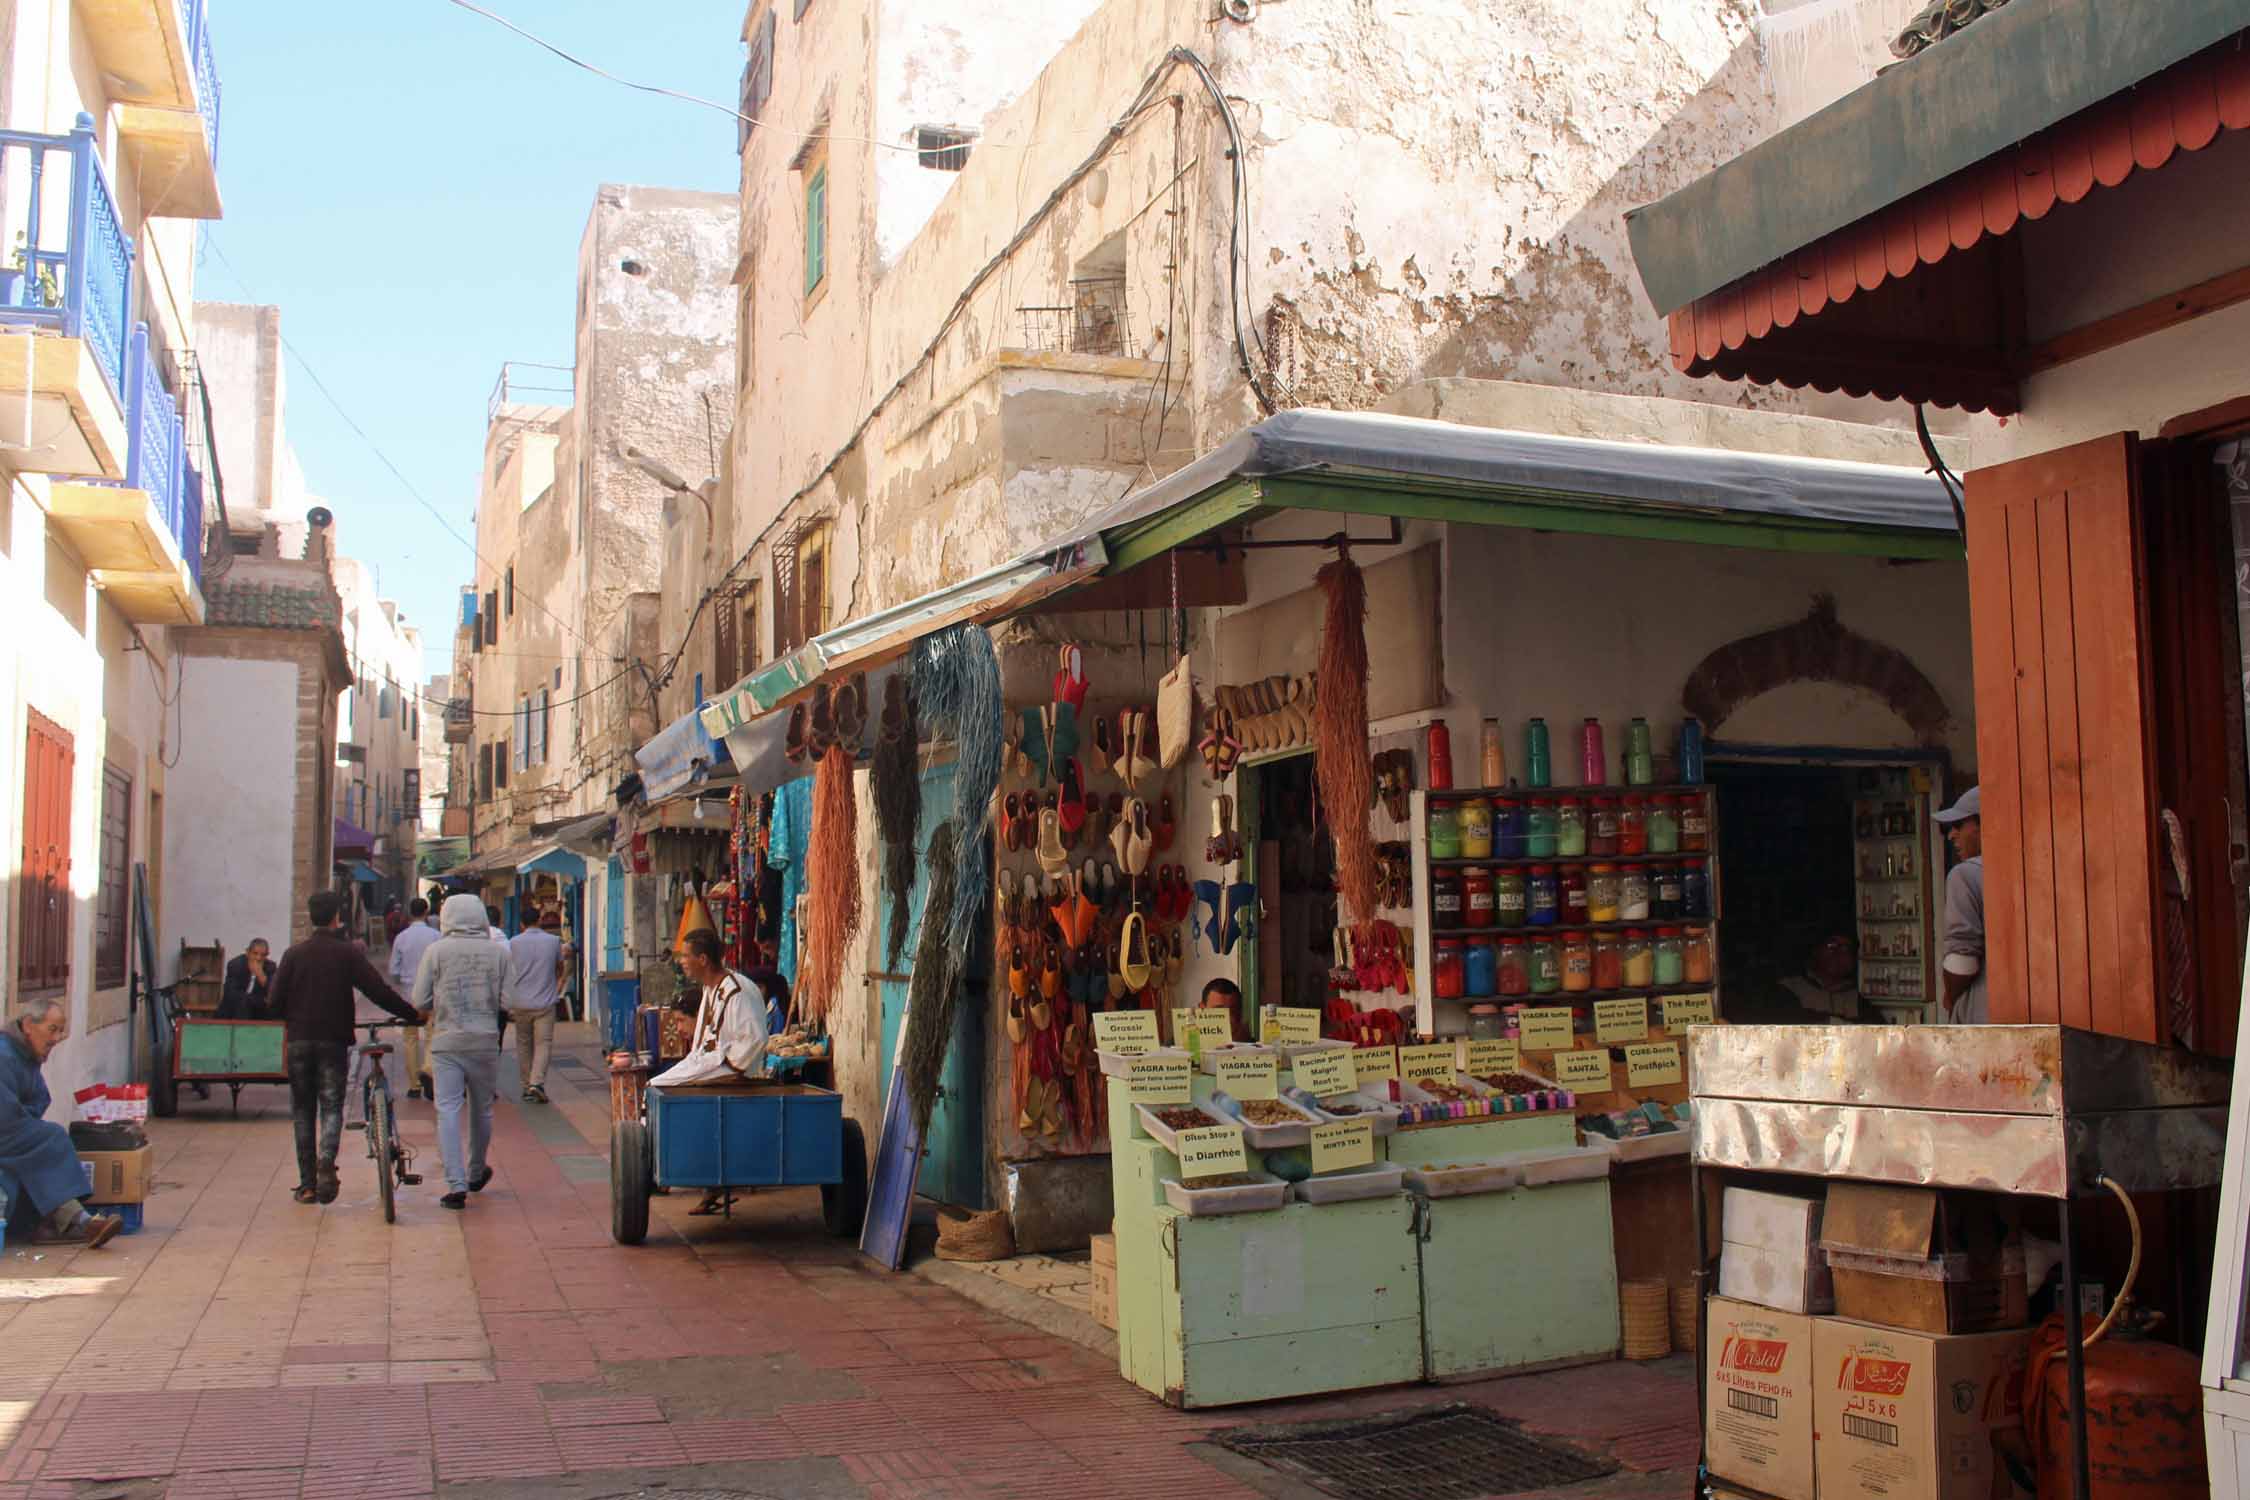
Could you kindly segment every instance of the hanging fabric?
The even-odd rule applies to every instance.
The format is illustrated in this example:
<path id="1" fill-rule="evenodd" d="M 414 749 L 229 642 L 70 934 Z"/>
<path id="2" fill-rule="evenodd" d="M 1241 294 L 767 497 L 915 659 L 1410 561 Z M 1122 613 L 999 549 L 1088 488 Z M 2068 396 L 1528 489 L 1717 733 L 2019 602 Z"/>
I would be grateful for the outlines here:
<path id="1" fill-rule="evenodd" d="M 949 818 L 932 830 L 925 858 L 928 886 L 910 981 L 906 1029 L 900 1060 L 917 1136 L 926 1133 L 951 1039 L 960 993 L 959 975 L 948 946 L 948 924 L 960 868 L 957 827 Z"/>
<path id="2" fill-rule="evenodd" d="M 1006 740 L 1000 666 L 989 635 L 981 626 L 965 623 L 923 638 L 915 646 L 912 669 L 916 701 L 933 734 L 951 736 L 956 746 L 953 817 L 959 841 L 961 868 L 948 915 L 948 946 L 955 967 L 965 966 L 989 879 L 990 842 L 986 834 L 1001 773 Z"/>
<path id="3" fill-rule="evenodd" d="M 892 673 L 887 681 L 877 743 L 870 764 L 870 782 L 878 836 L 882 846 L 882 889 L 890 904 L 885 966 L 895 971 L 906 948 L 916 854 L 915 841 L 921 810 L 916 714 L 906 673 Z"/>

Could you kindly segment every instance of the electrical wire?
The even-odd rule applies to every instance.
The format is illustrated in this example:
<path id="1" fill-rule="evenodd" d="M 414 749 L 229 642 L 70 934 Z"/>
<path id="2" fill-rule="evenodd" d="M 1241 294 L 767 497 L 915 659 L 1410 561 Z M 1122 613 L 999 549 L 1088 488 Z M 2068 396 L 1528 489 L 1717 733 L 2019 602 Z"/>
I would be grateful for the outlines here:
<path id="1" fill-rule="evenodd" d="M 1248 298 L 1249 252 L 1246 229 L 1249 212 L 1245 144 L 1231 105 L 1203 59 L 1190 49 L 1175 46 L 1166 57 L 1183 62 L 1195 72 L 1211 96 L 1229 136 L 1232 183 L 1229 238 L 1229 299 L 1239 364 L 1264 414 L 1272 415 L 1279 409 L 1254 369 L 1243 333 L 1243 311 Z M 1265 353 L 1252 305 L 1250 320 L 1250 339 L 1257 343 L 1261 359 Z"/>

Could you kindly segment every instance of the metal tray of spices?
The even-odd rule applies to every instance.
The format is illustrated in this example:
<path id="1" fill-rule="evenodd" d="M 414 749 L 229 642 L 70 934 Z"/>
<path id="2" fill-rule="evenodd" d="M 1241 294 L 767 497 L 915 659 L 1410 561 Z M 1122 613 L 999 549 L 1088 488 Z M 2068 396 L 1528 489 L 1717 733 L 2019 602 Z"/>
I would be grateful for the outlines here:
<path id="1" fill-rule="evenodd" d="M 1166 1200 L 1176 1210 L 1190 1216 L 1211 1216 L 1278 1209 L 1286 1205 L 1290 1184 L 1270 1174 L 1254 1171 L 1246 1174 L 1232 1174 L 1219 1186 L 1197 1185 L 1167 1178 L 1163 1184 Z"/>
<path id="2" fill-rule="evenodd" d="M 1311 1126 L 1320 1122 L 1318 1117 L 1294 1101 L 1284 1098 L 1269 1100 L 1241 1101 L 1221 1091 L 1212 1095 L 1212 1108 L 1224 1114 L 1229 1121 L 1241 1123 L 1248 1146 L 1263 1150 L 1309 1145 Z M 1244 1113 L 1246 1108 L 1271 1113 L 1286 1112 L 1294 1118 L 1290 1123 L 1259 1123 Z"/>

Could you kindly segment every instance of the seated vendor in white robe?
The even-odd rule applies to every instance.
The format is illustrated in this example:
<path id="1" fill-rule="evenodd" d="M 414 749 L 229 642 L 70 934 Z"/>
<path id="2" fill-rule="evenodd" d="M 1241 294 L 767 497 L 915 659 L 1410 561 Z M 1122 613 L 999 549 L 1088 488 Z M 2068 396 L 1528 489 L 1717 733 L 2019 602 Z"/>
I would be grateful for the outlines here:
<path id="1" fill-rule="evenodd" d="M 725 966 L 717 936 L 705 929 L 688 933 L 681 959 L 682 971 L 703 990 L 687 1056 L 649 1081 L 652 1088 L 737 1083 L 760 1072 L 770 1038 L 764 994 L 747 977 Z"/>

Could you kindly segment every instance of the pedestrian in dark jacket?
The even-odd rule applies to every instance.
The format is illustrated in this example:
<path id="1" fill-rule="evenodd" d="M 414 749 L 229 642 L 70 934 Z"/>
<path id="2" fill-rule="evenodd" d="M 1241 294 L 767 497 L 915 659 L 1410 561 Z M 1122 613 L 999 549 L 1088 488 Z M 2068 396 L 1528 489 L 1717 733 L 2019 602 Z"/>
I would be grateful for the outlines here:
<path id="1" fill-rule="evenodd" d="M 317 892 L 307 902 L 314 934 L 284 952 L 268 1002 L 271 1013 L 286 1021 L 286 1047 L 300 1178 L 294 1196 L 299 1203 L 331 1203 L 338 1195 L 337 1159 L 355 1011 L 354 991 L 361 993 L 407 1024 L 419 1024 L 420 1017 L 349 938 L 341 924 L 342 900 L 335 892 Z"/>

